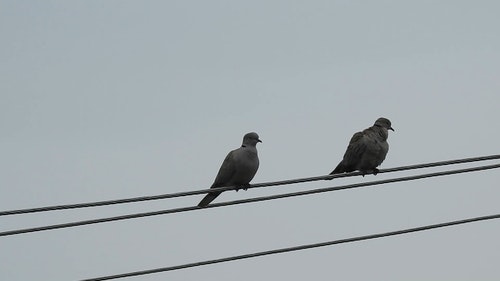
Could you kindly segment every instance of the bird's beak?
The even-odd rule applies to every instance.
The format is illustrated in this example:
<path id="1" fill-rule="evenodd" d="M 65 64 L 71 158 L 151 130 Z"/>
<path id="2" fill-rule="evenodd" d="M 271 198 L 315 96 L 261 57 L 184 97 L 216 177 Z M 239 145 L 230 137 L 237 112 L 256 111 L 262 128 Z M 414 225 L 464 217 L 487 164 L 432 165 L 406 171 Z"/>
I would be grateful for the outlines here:
<path id="1" fill-rule="evenodd" d="M 391 127 L 388 128 L 388 129 L 394 131 L 392 132 L 396 131 Z"/>
<path id="2" fill-rule="evenodd" d="M 262 142 L 259 138 L 257 141 L 261 143 L 262 143 Z"/>

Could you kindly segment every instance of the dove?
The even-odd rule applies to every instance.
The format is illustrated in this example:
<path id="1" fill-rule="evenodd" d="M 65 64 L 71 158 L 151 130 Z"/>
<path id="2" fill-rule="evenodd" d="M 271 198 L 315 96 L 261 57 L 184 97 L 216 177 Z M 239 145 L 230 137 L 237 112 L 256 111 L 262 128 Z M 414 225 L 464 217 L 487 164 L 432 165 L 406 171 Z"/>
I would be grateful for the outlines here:
<path id="1" fill-rule="evenodd" d="M 240 186 L 246 190 L 250 182 L 257 172 L 259 165 L 259 161 L 256 146 L 257 143 L 262 142 L 259 138 L 258 134 L 254 132 L 251 132 L 244 135 L 242 145 L 238 148 L 228 153 L 221 166 L 213 184 L 212 184 L 211 188 L 234 186 Z M 220 191 L 208 193 L 200 202 L 197 206 L 201 207 L 205 207 L 222 193 Z"/>
<path id="2" fill-rule="evenodd" d="M 391 126 L 391 122 L 386 118 L 381 117 L 376 120 L 373 126 L 354 134 L 351 139 L 342 160 L 330 174 L 336 174 L 358 170 L 364 175 L 368 173 L 373 173 L 375 176 L 378 172 L 377 167 L 385 160 L 389 147 L 387 142 L 388 134 L 388 130 L 395 131 Z"/>

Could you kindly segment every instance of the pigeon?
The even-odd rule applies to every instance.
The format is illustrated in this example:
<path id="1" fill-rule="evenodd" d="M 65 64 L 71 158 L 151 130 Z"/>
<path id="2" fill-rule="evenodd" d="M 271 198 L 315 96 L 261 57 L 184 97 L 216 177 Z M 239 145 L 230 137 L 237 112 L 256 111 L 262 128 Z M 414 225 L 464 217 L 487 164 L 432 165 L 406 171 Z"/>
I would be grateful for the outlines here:
<path id="1" fill-rule="evenodd" d="M 370 173 L 376 175 L 378 171 L 377 167 L 383 162 L 387 154 L 389 147 L 387 142 L 388 134 L 388 130 L 395 131 L 391 126 L 391 122 L 386 118 L 381 117 L 376 120 L 373 126 L 354 134 L 351 139 L 342 160 L 334 170 L 330 174 L 336 174 L 358 170 L 364 175 Z"/>
<path id="2" fill-rule="evenodd" d="M 239 186 L 246 190 L 257 171 L 259 166 L 259 161 L 256 146 L 257 143 L 262 142 L 259 138 L 258 134 L 254 132 L 250 132 L 243 137 L 243 141 L 241 147 L 228 153 L 221 166 L 213 184 L 212 184 L 211 188 L 234 186 Z M 205 207 L 222 193 L 220 191 L 208 193 L 200 202 L 197 206 L 201 207 Z"/>

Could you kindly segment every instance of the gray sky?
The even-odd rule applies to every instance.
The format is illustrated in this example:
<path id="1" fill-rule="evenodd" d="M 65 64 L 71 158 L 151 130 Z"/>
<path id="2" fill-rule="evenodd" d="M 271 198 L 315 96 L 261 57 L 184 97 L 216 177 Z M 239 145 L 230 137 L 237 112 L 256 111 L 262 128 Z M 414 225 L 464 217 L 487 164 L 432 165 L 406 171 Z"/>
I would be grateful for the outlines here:
<path id="1" fill-rule="evenodd" d="M 389 135 L 390 151 L 381 168 L 499 153 L 500 130 L 492 125 L 499 120 L 500 58 L 499 1 L 0 1 L 0 194 L 0 210 L 141 196 L 200 189 L 210 186 L 227 152 L 240 146 L 243 134 L 256 130 L 264 142 L 258 146 L 261 165 L 253 183 L 327 174 L 338 164 L 353 133 L 370 126 L 381 115 L 391 119 L 396 132 Z M 73 280 L 181 264 L 290 246 L 326 241 L 464 218 L 499 213 L 498 171 L 494 170 L 383 186 L 308 196 L 0 238 L 0 280 Z M 290 280 L 499 280 L 500 225 L 496 220 L 439 230 L 138 277 L 129 280 Z M 0 218 L 0 231 L 124 214 L 196 205 L 202 195 L 156 202 Z M 236 192 L 223 193 L 216 202 L 400 176 L 408 172 Z"/>

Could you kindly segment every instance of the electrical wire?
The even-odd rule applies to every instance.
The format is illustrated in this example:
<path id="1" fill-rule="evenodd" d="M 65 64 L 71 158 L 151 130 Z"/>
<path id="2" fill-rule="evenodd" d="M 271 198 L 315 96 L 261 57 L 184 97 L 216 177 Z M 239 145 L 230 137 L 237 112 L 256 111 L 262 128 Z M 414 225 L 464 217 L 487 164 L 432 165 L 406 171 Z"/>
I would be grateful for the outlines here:
<path id="1" fill-rule="evenodd" d="M 132 219 L 153 216 L 184 212 L 209 208 L 213 208 L 255 202 L 265 201 L 283 198 L 321 193 L 333 191 L 379 185 L 390 183 L 401 182 L 421 179 L 449 175 L 500 168 L 500 164 L 490 165 L 452 170 L 416 175 L 389 179 L 339 186 L 330 187 L 296 192 L 238 200 L 212 204 L 205 207 L 194 206 L 178 208 L 149 212 L 124 215 L 119 216 L 96 219 L 73 222 L 37 227 L 0 232 L 0 236 L 8 236 L 34 232 L 66 228 L 101 223 L 115 221 Z"/>
<path id="2" fill-rule="evenodd" d="M 0 211 L 0 216 L 34 213 L 61 210 L 83 208 L 103 206 L 146 201 L 165 199 L 203 194 L 205 194 L 209 192 L 234 190 L 241 187 L 232 186 L 228 187 L 224 187 L 191 191 L 157 195 L 128 198 L 93 202 L 59 205 L 14 210 Z M 482 161 L 500 159 L 500 155 L 491 155 L 487 156 L 450 160 L 413 165 L 384 169 L 380 169 L 378 174 L 409 170 L 442 166 Z M 362 172 L 353 172 L 351 173 L 337 174 L 286 180 L 253 184 L 247 188 L 257 188 L 308 182 L 323 180 L 330 180 L 336 178 L 350 177 L 362 175 Z"/>
<path id="3" fill-rule="evenodd" d="M 379 238 L 405 234 L 446 227 L 500 218 L 500 214 L 483 216 L 435 224 L 411 228 L 400 230 L 361 236 L 350 238 L 317 243 L 284 248 L 246 254 L 216 259 L 173 266 L 153 269 L 119 274 L 81 280 L 84 281 L 99 281 L 116 279 L 150 274 L 177 270 L 213 264 L 258 257 L 277 254 L 309 249 L 335 245 Z"/>

